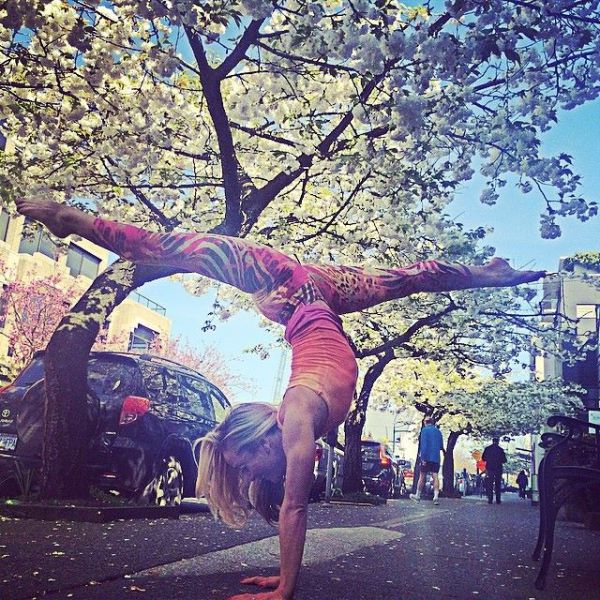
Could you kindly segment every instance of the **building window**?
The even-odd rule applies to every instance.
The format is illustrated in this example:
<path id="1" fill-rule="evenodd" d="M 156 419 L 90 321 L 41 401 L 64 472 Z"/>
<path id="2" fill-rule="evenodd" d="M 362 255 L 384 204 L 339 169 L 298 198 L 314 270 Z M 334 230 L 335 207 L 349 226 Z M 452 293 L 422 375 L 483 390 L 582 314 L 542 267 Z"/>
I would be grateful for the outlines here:
<path id="1" fill-rule="evenodd" d="M 596 316 L 597 310 L 597 306 L 592 304 L 578 304 L 576 307 L 576 317 L 578 321 L 577 331 L 579 335 L 584 335 L 595 334 L 597 330 Z"/>
<path id="2" fill-rule="evenodd" d="M 130 335 L 129 350 L 138 351 L 144 351 L 149 349 L 152 343 L 158 335 L 158 332 L 154 331 L 151 329 L 142 325 L 138 325 Z"/>
<path id="3" fill-rule="evenodd" d="M 6 241 L 8 232 L 9 216 L 7 212 L 2 208 L 0 211 L 0 241 Z"/>
<path id="4" fill-rule="evenodd" d="M 82 275 L 94 280 L 97 276 L 99 271 L 100 259 L 76 245 L 70 243 L 67 256 L 67 266 L 69 269 L 72 276 Z"/>
<path id="5" fill-rule="evenodd" d="M 30 219 L 26 219 L 27 231 L 21 239 L 19 247 L 19 253 L 28 254 L 32 254 L 38 252 L 54 259 L 57 247 L 56 243 L 52 241 L 47 233 L 42 227 L 41 225 L 32 225 L 32 221 Z"/>

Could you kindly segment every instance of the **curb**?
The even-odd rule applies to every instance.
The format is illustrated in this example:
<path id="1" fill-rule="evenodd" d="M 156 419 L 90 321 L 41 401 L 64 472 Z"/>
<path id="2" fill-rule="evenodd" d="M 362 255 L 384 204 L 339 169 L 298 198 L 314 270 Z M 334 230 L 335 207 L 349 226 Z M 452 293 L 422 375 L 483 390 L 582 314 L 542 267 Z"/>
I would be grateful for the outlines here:
<path id="1" fill-rule="evenodd" d="M 178 519 L 181 511 L 179 506 L 107 506 L 56 506 L 37 504 L 21 504 L 19 505 L 0 505 L 0 514 L 6 517 L 54 521 L 59 520 L 69 521 L 102 523 L 125 519 L 158 519 L 163 518 Z"/>

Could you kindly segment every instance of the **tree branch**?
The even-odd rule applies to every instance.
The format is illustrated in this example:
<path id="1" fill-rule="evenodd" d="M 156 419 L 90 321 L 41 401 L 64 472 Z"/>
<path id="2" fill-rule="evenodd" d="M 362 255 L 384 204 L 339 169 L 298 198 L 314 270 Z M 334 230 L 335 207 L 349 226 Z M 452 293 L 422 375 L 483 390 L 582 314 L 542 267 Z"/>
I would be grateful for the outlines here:
<path id="1" fill-rule="evenodd" d="M 204 48 L 198 34 L 186 25 L 185 30 L 200 72 L 200 79 L 205 96 L 209 113 L 213 123 L 219 148 L 225 196 L 225 215 L 224 220 L 219 229 L 222 234 L 233 235 L 240 235 L 242 222 L 241 203 L 241 186 L 238 175 L 237 167 L 238 163 L 231 130 L 224 105 L 220 87 L 220 80 L 217 76 L 215 71 L 208 63 Z"/>
<path id="2" fill-rule="evenodd" d="M 248 195 L 243 201 L 242 206 L 246 219 L 243 225 L 242 233 L 247 233 L 256 222 L 263 211 L 272 199 L 283 189 L 295 180 L 304 170 L 309 168 L 316 157 L 320 156 L 331 157 L 331 147 L 351 123 L 354 117 L 351 109 L 340 119 L 340 121 L 322 141 L 317 147 L 317 151 L 311 154 L 303 154 L 298 157 L 299 168 L 286 172 L 281 172 L 264 186 Z M 383 71 L 368 82 L 360 93 L 357 103 L 364 103 L 376 87 L 384 78 L 386 74 L 400 59 L 393 59 Z"/>
<path id="3" fill-rule="evenodd" d="M 439 312 L 422 318 L 417 320 L 400 335 L 376 347 L 366 350 L 360 351 L 356 353 L 357 358 L 363 358 L 380 354 L 401 346 L 411 339 L 414 334 L 422 328 L 434 325 L 447 315 L 459 308 L 459 306 L 451 302 L 446 308 Z"/>
<path id="4" fill-rule="evenodd" d="M 265 20 L 253 20 L 244 32 L 238 43 L 229 55 L 223 61 L 220 66 L 216 68 L 214 72 L 217 79 L 222 80 L 234 69 L 245 56 L 246 52 L 250 46 L 256 42 L 258 38 L 260 28 Z"/>
<path id="5" fill-rule="evenodd" d="M 371 175 L 371 171 L 368 171 L 359 181 L 354 188 L 345 201 L 341 203 L 340 207 L 336 210 L 322 227 L 312 234 L 301 237 L 298 241 L 300 243 L 306 242 L 327 232 L 330 226 L 335 223 L 341 213 L 349 204 L 367 181 Z"/>

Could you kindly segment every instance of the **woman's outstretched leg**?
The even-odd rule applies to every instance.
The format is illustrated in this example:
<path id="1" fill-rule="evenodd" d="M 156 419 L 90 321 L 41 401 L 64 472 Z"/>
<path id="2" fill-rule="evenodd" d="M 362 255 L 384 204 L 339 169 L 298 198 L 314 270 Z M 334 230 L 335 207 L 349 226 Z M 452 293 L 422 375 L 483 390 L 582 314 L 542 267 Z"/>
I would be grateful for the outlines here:
<path id="1" fill-rule="evenodd" d="M 405 268 L 389 269 L 373 269 L 354 267 L 318 265 L 306 265 L 318 287 L 333 310 L 339 314 L 343 314 L 368 308 L 384 302 L 421 292 L 438 292 L 487 287 L 508 287 L 537 280 L 545 275 L 545 271 L 520 271 L 512 269 L 506 260 L 494 257 L 488 264 L 479 266 L 471 266 L 434 260 L 418 262 Z"/>
<path id="2" fill-rule="evenodd" d="M 19 198 L 15 201 L 18 212 L 24 215 L 42 223 L 55 235 L 62 238 L 72 234 L 76 234 L 95 242 L 94 222 L 95 218 L 77 209 L 49 200 L 43 200 L 24 198 Z"/>
<path id="3" fill-rule="evenodd" d="M 245 292 L 252 293 L 271 289 L 275 282 L 285 280 L 299 264 L 284 254 L 266 246 L 259 245 L 239 238 L 209 234 L 185 233 L 165 233 L 149 232 L 138 227 L 93 217 L 74 208 L 48 200 L 18 199 L 16 203 L 19 212 L 44 224 L 51 232 L 60 237 L 76 234 L 127 259 L 138 263 L 173 267 L 192 272 L 232 285 Z"/>

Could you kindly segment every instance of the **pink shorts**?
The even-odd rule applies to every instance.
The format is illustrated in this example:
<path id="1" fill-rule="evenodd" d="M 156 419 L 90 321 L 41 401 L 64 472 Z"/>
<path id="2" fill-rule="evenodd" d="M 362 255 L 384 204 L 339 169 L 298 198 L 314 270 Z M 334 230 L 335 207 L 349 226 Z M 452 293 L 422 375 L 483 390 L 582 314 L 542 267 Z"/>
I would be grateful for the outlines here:
<path id="1" fill-rule="evenodd" d="M 299 306 L 287 324 L 285 338 L 292 346 L 292 357 L 291 374 L 287 389 L 300 385 L 307 387 L 322 397 L 328 407 L 328 416 L 325 429 L 321 434 L 325 433 L 344 422 L 353 401 L 358 371 L 356 360 L 353 352 L 343 331 L 340 318 L 321 300 L 311 304 Z"/>

